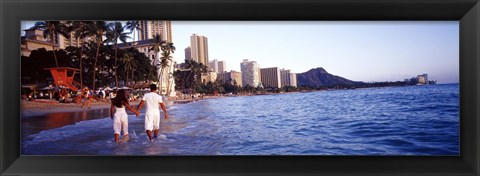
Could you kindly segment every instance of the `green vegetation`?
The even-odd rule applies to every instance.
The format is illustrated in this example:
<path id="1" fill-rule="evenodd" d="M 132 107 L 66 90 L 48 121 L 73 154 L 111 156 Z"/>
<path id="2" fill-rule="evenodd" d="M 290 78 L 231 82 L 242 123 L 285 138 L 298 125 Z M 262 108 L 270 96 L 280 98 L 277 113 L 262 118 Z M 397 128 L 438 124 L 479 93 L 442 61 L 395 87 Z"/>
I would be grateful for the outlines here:
<path id="1" fill-rule="evenodd" d="M 49 39 L 49 41 L 53 42 L 55 37 L 59 35 L 62 35 L 68 38 L 70 37 L 68 33 L 69 29 L 65 24 L 58 21 L 40 21 L 42 22 L 38 22 L 31 28 L 42 30 L 43 32 L 44 38 Z M 55 66 L 58 67 L 58 62 L 57 58 L 56 53 L 53 53 L 53 54 L 55 61 Z M 55 50 L 55 45 L 52 45 L 52 50 Z"/>
<path id="2" fill-rule="evenodd" d="M 175 82 L 176 88 L 176 90 L 184 90 L 181 92 L 188 93 L 195 93 L 199 92 L 199 88 L 202 84 L 201 79 L 202 74 L 207 73 L 207 66 L 192 60 L 185 60 L 185 62 L 181 64 L 180 65 L 180 69 L 174 72 L 173 74 Z"/>
<path id="3" fill-rule="evenodd" d="M 118 59 L 118 40 L 119 40 L 123 43 L 128 43 L 125 41 L 129 38 L 130 38 L 127 33 L 127 32 L 124 31 L 124 26 L 119 22 L 112 22 L 114 23 L 109 23 L 108 26 L 106 33 L 106 41 L 109 43 L 113 43 L 114 45 L 115 50 L 114 63 L 115 80 L 115 84 L 117 88 L 119 87 L 118 82 L 118 71 L 117 73 L 118 65 L 117 61 Z"/>
<path id="4" fill-rule="evenodd" d="M 55 48 L 58 44 L 52 46 L 52 51 L 48 51 L 44 48 L 33 51 L 29 57 L 22 56 L 22 82 L 26 82 L 40 84 L 46 84 L 47 79 L 51 81 L 51 74 L 42 68 L 59 67 L 71 67 L 80 69 L 79 77 L 75 77 L 75 80 L 86 86 L 90 86 L 94 89 L 98 86 L 110 86 L 113 78 L 115 79 L 115 86 L 119 87 L 118 78 L 129 82 L 158 80 L 155 67 L 151 65 L 150 61 L 146 55 L 133 48 L 125 49 L 119 49 L 118 42 L 127 43 L 127 39 L 129 38 L 127 29 L 131 33 L 135 30 L 139 30 L 139 21 L 128 21 L 125 26 L 118 22 L 112 22 L 107 24 L 105 21 L 42 21 L 35 24 L 32 28 L 36 29 L 43 30 L 44 37 L 49 39 L 49 41 L 54 42 L 54 38 L 61 35 L 67 38 L 73 37 L 80 42 L 79 48 L 71 46 L 64 49 L 56 50 Z M 52 55 L 55 60 L 55 65 L 48 61 L 47 58 L 52 58 Z M 173 44 L 168 44 L 170 50 L 174 49 Z M 119 58 L 121 58 L 121 63 L 117 63 Z"/>
<path id="5" fill-rule="evenodd" d="M 99 86 L 109 86 L 115 79 L 115 66 L 114 62 L 115 49 L 110 45 L 101 45 L 98 47 L 97 43 L 92 41 L 93 42 L 86 43 L 83 50 L 84 58 L 80 61 L 83 62 L 84 68 L 81 73 L 85 75 L 83 79 L 84 85 L 89 87 L 95 84 Z M 131 73 L 129 79 L 134 82 L 151 80 L 156 81 L 156 70 L 154 66 L 150 64 L 149 58 L 134 48 L 130 48 L 126 49 L 119 49 L 117 55 L 121 58 L 129 57 L 134 58 L 127 62 L 119 62 L 117 73 L 125 73 L 123 74 L 118 74 L 118 79 L 127 80 L 128 72 Z M 45 84 L 45 80 L 51 80 L 51 76 L 49 71 L 42 68 L 48 68 L 55 67 L 55 63 L 52 63 L 50 59 L 53 57 L 54 52 L 42 48 L 37 50 L 32 51 L 29 57 L 22 56 L 21 61 L 21 65 L 22 83 L 26 84 L 27 83 Z M 62 49 L 54 51 L 58 59 L 58 65 L 61 67 L 67 67 L 78 68 L 79 62 L 80 62 L 79 55 L 81 49 L 78 47 L 68 47 L 64 50 Z M 79 77 L 75 76 L 76 81 L 79 81 Z M 93 81 L 93 79 L 95 75 L 96 81 Z M 95 72 L 93 68 L 98 68 Z M 142 67 L 137 66 L 142 65 Z"/>

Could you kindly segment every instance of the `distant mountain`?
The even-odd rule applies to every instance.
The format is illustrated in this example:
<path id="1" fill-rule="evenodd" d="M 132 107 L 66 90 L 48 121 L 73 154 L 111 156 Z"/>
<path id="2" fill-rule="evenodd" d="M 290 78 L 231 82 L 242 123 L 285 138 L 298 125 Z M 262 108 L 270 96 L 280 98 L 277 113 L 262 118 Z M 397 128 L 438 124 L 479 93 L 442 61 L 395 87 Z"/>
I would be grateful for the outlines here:
<path id="1" fill-rule="evenodd" d="M 321 67 L 317 68 L 315 68 L 303 73 L 297 74 L 297 82 L 298 86 L 313 86 L 317 87 L 322 86 L 343 85 L 354 85 L 362 83 L 363 82 L 358 82 L 349 80 L 345 78 L 328 73 L 326 70 Z"/>

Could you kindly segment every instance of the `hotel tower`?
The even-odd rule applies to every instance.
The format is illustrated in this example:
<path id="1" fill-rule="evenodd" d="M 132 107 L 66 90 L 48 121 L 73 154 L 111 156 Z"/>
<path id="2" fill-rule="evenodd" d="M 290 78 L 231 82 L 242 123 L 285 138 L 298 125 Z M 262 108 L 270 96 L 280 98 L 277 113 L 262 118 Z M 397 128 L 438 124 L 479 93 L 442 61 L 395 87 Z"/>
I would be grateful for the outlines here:
<path id="1" fill-rule="evenodd" d="M 259 86 L 260 82 L 260 79 L 258 71 L 259 71 L 256 61 L 248 61 L 248 59 L 244 59 L 242 63 L 241 62 L 242 81 L 243 86 L 249 85 L 255 87 Z"/>
<path id="2" fill-rule="evenodd" d="M 190 38 L 190 44 L 191 58 L 195 61 L 204 65 L 208 66 L 209 59 L 208 58 L 208 41 L 207 37 L 195 34 L 193 34 Z"/>
<path id="3" fill-rule="evenodd" d="M 139 21 L 140 26 L 140 30 L 138 32 L 138 40 L 144 40 L 153 39 L 156 34 L 160 34 L 163 40 L 171 43 L 172 41 L 172 30 L 171 21 Z"/>

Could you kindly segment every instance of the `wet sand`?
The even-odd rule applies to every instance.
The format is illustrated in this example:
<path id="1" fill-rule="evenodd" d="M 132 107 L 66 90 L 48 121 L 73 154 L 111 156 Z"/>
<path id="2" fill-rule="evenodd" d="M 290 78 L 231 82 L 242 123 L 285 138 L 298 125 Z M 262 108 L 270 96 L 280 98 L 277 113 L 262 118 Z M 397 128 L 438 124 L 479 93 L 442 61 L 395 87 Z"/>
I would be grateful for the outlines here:
<path id="1" fill-rule="evenodd" d="M 81 104 L 71 103 L 59 103 L 56 101 L 42 100 L 44 101 L 26 101 L 22 100 L 21 103 L 21 113 L 22 117 L 26 117 L 35 116 L 45 115 L 50 113 L 73 112 L 77 112 L 102 109 L 107 109 L 110 107 L 110 103 L 106 102 L 95 102 L 90 104 L 90 109 L 86 107 L 81 108 Z"/>
<path id="2" fill-rule="evenodd" d="M 81 108 L 81 104 L 73 103 L 59 103 L 55 100 L 39 99 L 35 101 L 29 101 L 21 100 L 21 113 L 22 117 L 26 117 L 46 115 L 52 113 L 78 112 L 87 111 L 93 110 L 106 109 L 110 108 L 110 103 L 105 100 L 95 101 L 90 102 L 90 109 L 86 107 Z M 183 99 L 169 98 L 168 102 L 166 102 L 167 106 L 170 104 L 180 103 L 178 104 L 188 103 L 205 99 L 218 98 L 225 98 L 225 96 L 205 96 L 202 98 L 197 98 L 193 99 L 189 98 L 187 99 Z M 136 107 L 140 102 L 140 100 L 130 102 L 130 105 Z"/>
<path id="3" fill-rule="evenodd" d="M 74 124 L 83 121 L 110 117 L 110 102 L 103 100 L 97 101 L 93 101 L 90 104 L 90 108 L 86 107 L 81 108 L 81 104 L 73 103 L 60 103 L 54 100 L 40 99 L 35 101 L 21 101 L 21 116 L 22 136 L 25 137 L 40 132 L 40 131 L 52 129 Z M 220 96 L 205 96 L 204 98 L 188 99 L 177 99 L 169 98 L 166 103 L 167 109 L 174 104 L 181 104 L 213 98 L 220 98 Z M 130 102 L 130 104 L 134 109 L 139 105 L 140 100 Z M 133 115 L 133 113 L 127 111 L 128 114 Z M 144 108 L 139 112 L 144 112 Z"/>

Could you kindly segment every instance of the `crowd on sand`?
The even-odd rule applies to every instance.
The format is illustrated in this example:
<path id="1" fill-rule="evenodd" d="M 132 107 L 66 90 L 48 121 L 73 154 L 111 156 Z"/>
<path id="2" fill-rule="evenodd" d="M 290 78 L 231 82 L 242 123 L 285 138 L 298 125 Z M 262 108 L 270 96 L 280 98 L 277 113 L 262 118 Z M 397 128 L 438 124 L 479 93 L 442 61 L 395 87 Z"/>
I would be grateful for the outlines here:
<path id="1" fill-rule="evenodd" d="M 21 99 L 25 101 L 32 101 L 41 102 L 44 100 L 51 102 L 55 102 L 65 104 L 71 103 L 82 104 L 81 108 L 85 106 L 90 108 L 90 103 L 94 101 L 97 102 L 104 102 L 109 103 L 116 95 L 115 91 L 100 89 L 95 92 L 87 87 L 77 91 L 73 91 L 69 89 L 65 88 L 60 88 L 56 87 L 50 90 L 34 90 L 27 93 L 22 93 Z M 142 96 L 143 92 L 141 91 L 128 91 L 128 101 L 137 101 Z"/>
<path id="2" fill-rule="evenodd" d="M 53 87 L 52 89 L 46 90 L 39 90 L 23 91 L 21 95 L 21 99 L 24 108 L 37 107 L 33 104 L 44 103 L 56 104 L 58 106 L 62 105 L 75 104 L 81 104 L 81 108 L 85 107 L 89 108 L 93 105 L 101 105 L 110 104 L 112 99 L 116 98 L 116 92 L 115 90 L 99 88 L 99 89 L 95 91 L 87 87 L 84 88 L 77 91 L 72 91 L 71 89 L 58 87 Z M 198 93 L 188 94 L 183 94 L 178 92 L 176 97 L 169 97 L 168 99 L 177 102 L 187 102 L 208 98 L 218 97 L 216 96 L 211 96 L 203 94 Z M 126 89 L 125 91 L 130 102 L 139 102 L 145 94 L 150 91 L 146 89 Z"/>

